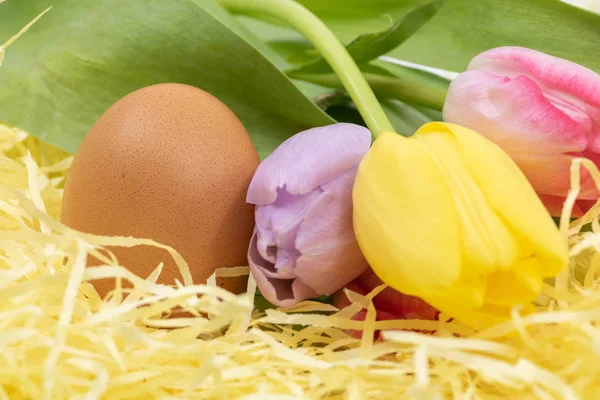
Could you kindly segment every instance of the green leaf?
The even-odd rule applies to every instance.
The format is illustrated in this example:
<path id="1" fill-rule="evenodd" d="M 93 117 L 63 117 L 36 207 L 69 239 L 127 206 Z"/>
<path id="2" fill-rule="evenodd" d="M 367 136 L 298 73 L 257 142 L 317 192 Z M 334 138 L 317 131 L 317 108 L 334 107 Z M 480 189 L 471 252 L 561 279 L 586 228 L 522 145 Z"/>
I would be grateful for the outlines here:
<path id="1" fill-rule="evenodd" d="M 387 74 L 382 74 L 364 71 L 363 74 L 373 91 L 378 97 L 396 99 L 434 109 L 441 110 L 445 101 L 446 91 L 442 89 L 439 89 L 432 85 L 414 80 Z M 327 87 L 343 90 L 344 86 L 340 79 L 335 73 L 310 74 L 294 74 L 294 78 L 303 80 Z"/>
<path id="2" fill-rule="evenodd" d="M 268 43 L 269 47 L 287 60 L 286 61 L 290 64 L 296 66 L 309 63 L 319 57 L 319 52 L 309 43 L 304 41 L 290 40 L 275 40 Z"/>
<path id="3" fill-rule="evenodd" d="M 455 76 L 449 77 L 437 75 L 438 71 L 434 73 L 427 70 L 417 69 L 414 67 L 408 67 L 398 64 L 394 64 L 382 61 L 382 58 L 375 61 L 373 61 L 368 65 L 372 68 L 378 68 L 380 72 L 377 73 L 384 75 L 388 74 L 404 80 L 410 80 L 426 86 L 434 88 L 437 90 L 447 91 L 453 77 Z M 397 61 L 396 59 L 385 57 L 386 60 L 391 59 Z M 450 76 L 451 74 L 445 74 Z"/>
<path id="4" fill-rule="evenodd" d="M 474 56 L 490 48 L 511 45 L 531 48 L 578 63 L 600 73 L 600 55 L 598 51 L 600 40 L 600 15 L 570 5 L 558 0 L 448 0 L 436 15 L 419 31 L 390 54 L 400 59 L 454 71 L 463 71 Z M 343 40 L 349 40 L 361 33 L 373 31 L 378 27 L 385 26 L 385 16 L 390 15 L 397 17 L 423 1 L 415 0 L 385 0 L 375 1 L 353 0 L 296 0 L 306 6 L 318 16 Z"/>
<path id="5" fill-rule="evenodd" d="M 302 4 L 323 20 L 343 43 L 347 43 L 368 32 L 384 32 L 403 18 L 406 13 L 419 4 L 430 3 L 432 0 L 378 0 L 374 1 L 354 0 L 295 0 Z M 290 62 L 295 65 L 301 65 L 309 62 L 320 56 L 314 48 L 299 32 L 282 22 L 258 14 L 253 16 L 243 15 L 234 16 L 238 21 Z"/>
<path id="6" fill-rule="evenodd" d="M 423 124 L 430 122 L 433 120 L 441 120 L 441 114 L 438 119 L 433 117 L 412 106 L 397 100 L 391 99 L 387 99 L 380 102 L 383 108 L 394 128 L 398 133 L 404 136 L 410 136 L 416 132 Z"/>
<path id="7" fill-rule="evenodd" d="M 362 0 L 295 0 L 302 4 L 327 23 L 341 41 L 347 43 L 366 32 L 375 32 L 384 31 L 401 19 L 412 9 L 416 6 L 428 2 L 427 0 L 372 0 L 368 1 Z"/>
<path id="8" fill-rule="evenodd" d="M 418 6 L 411 10 L 401 18 L 394 22 L 392 26 L 383 31 L 374 33 L 365 33 L 360 35 L 345 47 L 357 64 L 363 64 L 391 51 L 397 47 L 416 32 L 429 20 L 435 15 L 445 0 L 435 0 Z M 324 58 L 321 57 L 311 62 L 287 72 L 290 77 L 296 74 L 315 73 L 331 72 L 331 68 L 328 63 Z"/>
<path id="9" fill-rule="evenodd" d="M 498 46 L 513 45 L 531 48 L 573 61 L 600 72 L 600 56 L 598 44 L 600 40 L 600 15 L 585 11 L 556 0 L 477 0 L 450 0 L 431 21 L 409 40 L 391 53 L 396 57 L 423 64 L 456 71 L 465 70 L 471 59 L 481 52 Z"/>
<path id="10" fill-rule="evenodd" d="M 270 61 L 257 49 L 239 36 L 240 30 L 233 30 L 223 23 L 227 16 L 223 15 L 218 19 L 204 9 L 211 0 L 148 0 L 142 3 L 134 0 L 97 0 L 93 2 L 74 0 L 62 0 L 10 48 L 10 57 L 5 60 L 0 78 L 0 120 L 23 129 L 63 149 L 74 152 L 87 132 L 102 113 L 121 97 L 139 88 L 156 83 L 175 82 L 192 85 L 212 93 L 232 109 L 248 129 L 260 154 L 263 158 L 288 137 L 307 128 L 329 124 L 335 122 L 314 104 Z M 8 38 L 48 6 L 53 0 L 8 1 L 0 6 L 0 38 Z"/>
<path id="11" fill-rule="evenodd" d="M 230 13 L 222 6 L 214 0 L 203 0 L 200 4 L 209 13 L 252 45 L 276 66 L 281 70 L 289 69 L 292 65 L 288 60 L 285 53 L 281 53 L 278 49 L 268 44 L 259 37 L 253 29 L 251 29 Z M 327 91 L 327 89 L 316 85 L 301 81 L 292 81 L 304 95 L 310 98 L 318 97 Z"/>
<path id="12" fill-rule="evenodd" d="M 263 312 L 268 309 L 276 309 L 279 307 L 275 305 L 274 305 L 267 300 L 257 291 L 256 295 L 255 293 L 254 304 L 255 306 L 258 311 Z"/>
<path id="13" fill-rule="evenodd" d="M 331 117 L 333 117 L 336 121 L 350 123 L 367 127 L 366 123 L 350 97 L 343 91 L 335 91 L 327 96 L 323 96 L 324 100 L 319 99 L 321 103 L 325 103 L 325 107 L 323 107 Z"/>

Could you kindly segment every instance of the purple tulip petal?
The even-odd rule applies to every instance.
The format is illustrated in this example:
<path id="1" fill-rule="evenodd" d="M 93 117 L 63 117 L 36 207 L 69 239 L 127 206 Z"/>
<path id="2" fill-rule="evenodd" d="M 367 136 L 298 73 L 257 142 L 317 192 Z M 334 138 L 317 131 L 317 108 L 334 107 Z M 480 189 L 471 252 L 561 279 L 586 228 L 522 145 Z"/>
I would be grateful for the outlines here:
<path id="1" fill-rule="evenodd" d="M 350 124 L 336 124 L 331 126 L 313 129 L 299 133 L 286 141 L 270 156 L 260 164 L 250 185 L 246 201 L 257 205 L 255 214 L 256 226 L 248 253 L 248 261 L 253 275 L 261 292 L 273 304 L 287 307 L 311 297 L 335 292 L 360 274 L 367 266 L 354 236 L 352 224 L 352 189 L 358 165 L 370 148 L 371 134 L 366 128 Z"/>
<path id="2" fill-rule="evenodd" d="M 283 307 L 290 307 L 302 300 L 317 296 L 317 293 L 300 279 L 284 279 L 271 277 L 271 273 L 274 269 L 273 264 L 262 258 L 258 252 L 256 244 L 257 236 L 255 231 L 250 246 L 248 256 L 249 265 L 253 276 L 256 281 L 262 295 L 271 303 Z"/>
<path id="3" fill-rule="evenodd" d="M 289 248 L 293 247 L 297 231 L 300 224 L 304 219 L 306 212 L 319 197 L 321 194 L 321 189 L 317 189 L 305 195 L 290 195 L 285 188 L 277 190 L 278 196 L 274 203 L 263 206 L 257 207 L 255 215 L 257 225 L 262 233 L 266 230 L 270 232 L 274 240 L 271 244 L 280 247 Z"/>
<path id="4" fill-rule="evenodd" d="M 371 142 L 371 134 L 369 130 L 358 125 L 343 123 L 338 123 L 333 125 L 309 129 L 293 136 L 280 145 L 271 155 L 261 162 L 250 184 L 247 196 L 247 202 L 261 206 L 275 202 L 278 196 L 278 189 L 285 188 L 288 193 L 294 195 L 303 195 L 313 190 L 320 185 L 330 181 L 359 163 L 369 149 Z"/>
<path id="5" fill-rule="evenodd" d="M 323 185 L 322 189 L 330 196 L 310 210 L 298 231 L 296 246 L 302 255 L 297 260 L 295 271 L 295 275 L 321 295 L 329 295 L 357 277 L 367 269 L 368 265 L 355 239 L 352 222 L 352 207 L 351 196 L 353 185 L 357 171 L 356 166 L 333 181 Z"/>

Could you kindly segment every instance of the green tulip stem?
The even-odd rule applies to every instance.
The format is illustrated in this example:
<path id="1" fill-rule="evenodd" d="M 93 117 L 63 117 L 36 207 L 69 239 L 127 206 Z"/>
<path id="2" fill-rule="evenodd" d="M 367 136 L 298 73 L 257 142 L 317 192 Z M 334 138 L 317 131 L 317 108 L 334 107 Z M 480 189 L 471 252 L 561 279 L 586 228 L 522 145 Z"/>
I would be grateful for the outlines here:
<path id="1" fill-rule="evenodd" d="M 305 36 L 317 49 L 327 61 L 340 79 L 344 87 L 351 97 L 369 128 L 375 137 L 386 131 L 395 131 L 371 88 L 351 56 L 343 45 L 323 22 L 303 6 L 292 0 L 219 0 L 221 4 L 233 12 L 247 15 L 260 14 L 279 19 L 291 25 Z"/>

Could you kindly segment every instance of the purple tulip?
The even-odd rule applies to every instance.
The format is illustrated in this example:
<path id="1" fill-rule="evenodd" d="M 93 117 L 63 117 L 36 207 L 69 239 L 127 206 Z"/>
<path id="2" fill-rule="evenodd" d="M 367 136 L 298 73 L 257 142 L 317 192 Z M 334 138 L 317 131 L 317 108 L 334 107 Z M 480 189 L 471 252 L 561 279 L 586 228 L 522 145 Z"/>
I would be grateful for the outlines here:
<path id="1" fill-rule="evenodd" d="M 288 139 L 260 164 L 250 184 L 246 202 L 256 205 L 256 225 L 248 253 L 248 259 L 251 271 L 263 296 L 273 304 L 288 307 L 308 298 L 331 294 L 343 287 L 367 269 L 368 265 L 362 254 L 354 235 L 352 217 L 352 190 L 359 163 L 369 149 L 371 141 L 371 131 L 358 125 L 340 123 L 301 132 Z"/>

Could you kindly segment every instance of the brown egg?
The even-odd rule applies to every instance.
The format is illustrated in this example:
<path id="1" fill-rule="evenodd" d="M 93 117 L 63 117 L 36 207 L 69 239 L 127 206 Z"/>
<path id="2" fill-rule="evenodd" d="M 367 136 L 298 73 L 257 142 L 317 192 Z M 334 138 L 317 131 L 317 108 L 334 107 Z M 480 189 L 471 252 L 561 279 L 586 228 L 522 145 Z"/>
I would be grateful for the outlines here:
<path id="1" fill-rule="evenodd" d="M 161 84 L 143 88 L 124 97 L 107 110 L 94 125 L 83 141 L 74 159 L 64 190 L 61 219 L 68 226 L 80 231 L 101 235 L 148 238 L 173 247 L 184 257 L 190 268 L 194 283 L 204 283 L 216 268 L 247 265 L 246 255 L 254 224 L 254 208 L 245 202 L 246 192 L 259 161 L 257 152 L 245 128 L 231 110 L 215 97 L 197 88 L 180 84 Z M 160 262 L 165 262 L 159 283 L 172 284 L 183 277 L 167 251 L 148 246 L 128 248 L 111 248 L 121 264 L 142 277 L 147 277 Z M 246 278 L 220 280 L 219 285 L 237 293 L 244 292 Z M 101 296 L 114 288 L 115 280 L 92 281 Z M 96 265 L 100 261 L 93 259 L 87 264 Z"/>

